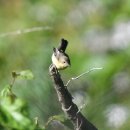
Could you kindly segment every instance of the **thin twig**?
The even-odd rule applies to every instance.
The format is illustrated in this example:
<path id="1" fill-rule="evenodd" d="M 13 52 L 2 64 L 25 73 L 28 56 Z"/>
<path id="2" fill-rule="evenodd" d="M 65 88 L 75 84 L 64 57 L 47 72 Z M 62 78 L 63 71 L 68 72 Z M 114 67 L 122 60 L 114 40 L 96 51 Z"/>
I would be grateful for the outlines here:
<path id="1" fill-rule="evenodd" d="M 82 104 L 84 105 L 80 106 L 78 111 L 77 114 L 80 112 L 81 112 L 81 111 L 86 105 L 87 104 Z"/>
<path id="2" fill-rule="evenodd" d="M 40 26 L 38 27 L 34 27 L 25 29 L 21 29 L 14 31 L 5 33 L 1 33 L 0 36 L 0 38 L 8 36 L 13 36 L 17 35 L 24 34 L 37 31 L 49 30 L 53 29 L 52 28 L 48 26 L 42 27 L 44 26 Z"/>
<path id="3" fill-rule="evenodd" d="M 11 91 L 13 86 L 15 82 L 15 79 L 17 78 L 13 77 L 10 85 Z"/>
<path id="4" fill-rule="evenodd" d="M 92 71 L 102 69 L 104 68 L 93 68 L 81 74 L 76 77 L 73 77 L 69 80 L 68 81 L 66 85 L 64 86 L 68 86 L 69 83 L 73 80 L 79 79 L 81 77 L 86 74 L 90 73 Z"/>
<path id="5" fill-rule="evenodd" d="M 11 90 L 13 86 L 17 77 L 19 74 L 18 72 L 17 74 L 14 70 L 12 73 L 12 80 L 10 84 L 10 88 Z"/>

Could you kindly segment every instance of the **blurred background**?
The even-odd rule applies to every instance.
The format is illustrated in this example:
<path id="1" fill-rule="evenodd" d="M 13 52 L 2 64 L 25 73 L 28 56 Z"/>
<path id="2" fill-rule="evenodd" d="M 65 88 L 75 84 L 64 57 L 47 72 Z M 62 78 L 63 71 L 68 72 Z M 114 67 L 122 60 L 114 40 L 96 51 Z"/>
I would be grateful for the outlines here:
<path id="1" fill-rule="evenodd" d="M 71 77 L 74 77 L 94 67 L 103 67 L 103 69 L 94 71 L 84 76 L 77 80 L 71 82 L 68 87 L 74 98 L 74 101 L 79 107 L 86 103 L 86 105 L 82 110 L 82 112 L 87 118 L 90 121 L 100 130 L 128 130 L 130 127 L 130 70 L 130 9 L 130 0 L 72 0 L 68 1 L 48 0 L 5 0 L 1 0 L 0 3 L 0 90 L 2 90 L 6 84 L 10 83 L 11 79 L 11 71 L 19 71 L 28 69 L 32 71 L 34 75 L 34 80 L 16 80 L 13 90 L 16 96 L 26 101 L 28 105 L 29 114 L 32 120 L 38 116 L 40 124 L 44 125 L 51 116 L 63 114 L 55 91 L 48 72 L 48 69 L 51 63 L 52 48 L 58 46 L 62 37 L 69 41 L 67 52 L 70 56 L 72 67 L 60 72 L 65 84 Z"/>

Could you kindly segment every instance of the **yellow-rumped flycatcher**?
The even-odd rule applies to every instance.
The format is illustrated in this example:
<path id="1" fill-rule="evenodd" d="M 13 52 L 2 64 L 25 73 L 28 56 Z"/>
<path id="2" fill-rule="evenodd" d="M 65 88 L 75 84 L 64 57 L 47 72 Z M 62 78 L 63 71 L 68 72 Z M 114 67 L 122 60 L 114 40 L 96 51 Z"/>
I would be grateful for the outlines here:
<path id="1" fill-rule="evenodd" d="M 68 41 L 64 39 L 61 39 L 61 42 L 59 47 L 57 48 L 53 48 L 52 61 L 52 62 L 56 67 L 58 70 L 61 70 L 66 68 L 71 65 L 69 57 L 65 52 L 66 48 L 68 44 Z"/>

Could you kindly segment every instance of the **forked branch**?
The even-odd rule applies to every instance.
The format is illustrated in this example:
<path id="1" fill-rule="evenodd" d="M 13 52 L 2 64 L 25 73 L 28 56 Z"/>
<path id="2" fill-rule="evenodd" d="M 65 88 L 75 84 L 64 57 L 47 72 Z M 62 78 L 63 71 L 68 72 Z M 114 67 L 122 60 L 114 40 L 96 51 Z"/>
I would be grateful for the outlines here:
<path id="1" fill-rule="evenodd" d="M 76 104 L 73 103 L 71 94 L 70 93 L 67 88 L 64 84 L 58 71 L 54 66 L 51 66 L 49 71 L 52 78 L 52 80 L 54 84 L 55 89 L 57 93 L 60 104 L 61 102 L 62 109 L 67 115 L 72 122 L 74 126 L 75 130 L 97 130 L 97 128 L 90 122 L 85 118 L 79 110 Z"/>

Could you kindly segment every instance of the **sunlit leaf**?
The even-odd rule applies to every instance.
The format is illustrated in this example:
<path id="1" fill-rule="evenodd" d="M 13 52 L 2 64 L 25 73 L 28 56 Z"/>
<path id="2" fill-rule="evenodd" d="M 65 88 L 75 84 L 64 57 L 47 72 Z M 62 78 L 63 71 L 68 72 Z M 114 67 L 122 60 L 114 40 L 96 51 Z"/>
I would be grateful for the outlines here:
<path id="1" fill-rule="evenodd" d="M 18 77 L 22 79 L 26 79 L 29 80 L 34 78 L 34 77 L 33 73 L 29 70 L 25 70 L 20 72 Z"/>
<path id="2" fill-rule="evenodd" d="M 9 95 L 10 93 L 10 85 L 6 85 L 3 90 L 2 90 L 0 94 L 2 96 L 0 97 L 5 97 Z"/>
<path id="3" fill-rule="evenodd" d="M 2 123 L 2 127 L 12 129 L 21 130 L 19 129 L 23 130 L 25 129 L 34 130 L 36 127 L 32 120 L 29 119 L 29 115 L 26 102 L 25 101 L 18 98 L 14 98 L 16 99 L 11 103 L 8 97 L 11 97 L 7 95 L 9 94 L 7 93 L 6 97 L 8 98 L 3 98 L 1 99 L 0 110 L 0 122 Z M 7 91 L 3 91 L 4 93 Z"/>

